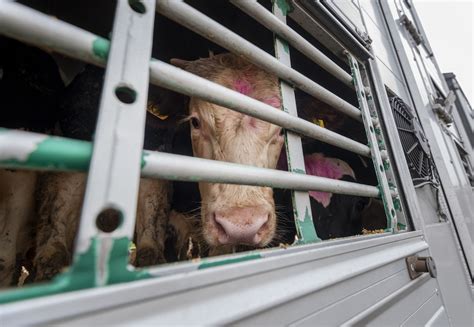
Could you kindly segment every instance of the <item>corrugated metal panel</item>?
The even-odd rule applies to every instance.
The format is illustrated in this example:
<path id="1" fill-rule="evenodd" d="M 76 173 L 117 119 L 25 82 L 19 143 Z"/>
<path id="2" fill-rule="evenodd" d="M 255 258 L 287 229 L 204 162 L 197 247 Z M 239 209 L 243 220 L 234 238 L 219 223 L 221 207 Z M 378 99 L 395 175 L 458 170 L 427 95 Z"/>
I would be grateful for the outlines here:
<path id="1" fill-rule="evenodd" d="M 378 326 L 385 325 L 400 325 L 422 306 L 422 305 L 434 295 L 436 295 L 437 287 L 436 282 L 429 279 L 425 279 L 412 288 L 401 293 L 396 297 L 385 303 L 374 312 L 365 318 L 357 322 L 357 324 L 364 325 Z M 441 301 L 438 295 L 438 301 L 441 302 Z"/>
<path id="2" fill-rule="evenodd" d="M 440 307 L 434 314 L 426 324 L 426 326 L 440 326 L 440 327 L 449 325 L 449 320 L 448 318 L 444 307 Z"/>
<path id="3" fill-rule="evenodd" d="M 324 324 L 339 325 L 354 316 L 361 311 L 374 304 L 410 282 L 406 269 L 406 265 L 403 259 L 376 269 L 359 276 L 345 280 L 335 285 L 284 304 L 260 314 L 246 319 L 240 322 L 246 324 L 263 324 L 267 322 L 277 324 L 308 325 Z"/>
<path id="4" fill-rule="evenodd" d="M 445 310 L 441 300 L 438 289 L 436 292 L 420 306 L 418 310 L 417 310 L 402 323 L 402 326 L 416 326 L 425 325 L 437 314 L 439 310 Z"/>
<path id="5" fill-rule="evenodd" d="M 273 257 L 205 270 L 183 273 L 161 278 L 78 292 L 73 295 L 66 294 L 31 300 L 3 306 L 0 319 L 7 324 L 55 323 L 66 322 L 76 324 L 118 323 L 151 324 L 155 323 L 166 324 L 172 323 L 187 324 L 219 324 L 237 322 L 252 317 L 252 322 L 272 308 L 282 308 L 272 318 L 290 322 L 295 321 L 324 307 L 324 303 L 343 300 L 346 296 L 367 288 L 382 297 L 410 282 L 404 266 L 404 257 L 416 253 L 425 254 L 428 246 L 418 231 L 403 234 L 364 240 L 355 238 L 347 244 L 336 241 L 298 247 L 300 251 L 277 257 Z M 371 288 L 371 281 L 390 281 L 391 277 L 395 279 L 381 287 Z M 345 311 L 348 304 L 339 307 Z M 360 301 L 360 297 L 355 297 L 354 302 Z M 295 311 L 291 314 L 287 307 Z M 329 293 L 332 298 L 327 299 Z"/>

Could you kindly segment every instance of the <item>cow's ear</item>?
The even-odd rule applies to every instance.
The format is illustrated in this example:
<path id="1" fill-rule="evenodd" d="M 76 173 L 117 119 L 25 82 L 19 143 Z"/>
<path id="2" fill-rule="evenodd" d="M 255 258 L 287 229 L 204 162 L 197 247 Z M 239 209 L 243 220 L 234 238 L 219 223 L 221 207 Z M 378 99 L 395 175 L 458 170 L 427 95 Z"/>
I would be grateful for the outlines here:
<path id="1" fill-rule="evenodd" d="M 190 62 L 188 61 L 176 58 L 172 58 L 170 61 L 171 64 L 178 67 L 186 70 L 186 69 Z"/>

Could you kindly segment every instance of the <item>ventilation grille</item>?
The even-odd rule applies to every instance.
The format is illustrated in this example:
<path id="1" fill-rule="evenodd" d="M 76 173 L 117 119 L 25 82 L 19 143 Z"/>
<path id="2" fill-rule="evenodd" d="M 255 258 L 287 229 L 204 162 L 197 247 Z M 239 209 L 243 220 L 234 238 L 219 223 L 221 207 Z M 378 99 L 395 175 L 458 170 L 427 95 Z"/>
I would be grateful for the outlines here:
<path id="1" fill-rule="evenodd" d="M 400 138 L 408 165 L 410 169 L 411 175 L 414 181 L 424 181 L 433 179 L 433 164 L 428 144 L 420 125 L 414 117 L 410 108 L 398 97 L 390 97 L 390 103 L 394 116 Z"/>

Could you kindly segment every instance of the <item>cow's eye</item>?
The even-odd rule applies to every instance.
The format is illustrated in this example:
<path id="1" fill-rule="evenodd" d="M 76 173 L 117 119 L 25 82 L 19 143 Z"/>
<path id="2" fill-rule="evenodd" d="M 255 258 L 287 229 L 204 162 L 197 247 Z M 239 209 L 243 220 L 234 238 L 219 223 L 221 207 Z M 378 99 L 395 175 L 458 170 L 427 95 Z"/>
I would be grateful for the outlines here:
<path id="1" fill-rule="evenodd" d="M 195 117 L 192 117 L 191 120 L 191 124 L 194 129 L 199 129 L 201 125 L 199 119 Z"/>

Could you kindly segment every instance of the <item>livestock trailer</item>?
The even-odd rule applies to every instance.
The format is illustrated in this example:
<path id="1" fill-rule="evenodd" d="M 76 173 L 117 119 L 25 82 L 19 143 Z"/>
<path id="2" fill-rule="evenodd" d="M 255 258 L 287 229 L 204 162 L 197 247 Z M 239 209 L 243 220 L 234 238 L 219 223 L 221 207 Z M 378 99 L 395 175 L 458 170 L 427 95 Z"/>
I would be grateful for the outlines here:
<path id="1" fill-rule="evenodd" d="M 53 56 L 65 82 L 77 73 L 77 65 L 83 62 L 106 68 L 97 125 L 93 142 L 4 128 L 0 130 L 0 166 L 8 170 L 89 171 L 72 266 L 48 282 L 0 291 L 0 321 L 5 325 L 73 323 L 78 324 L 107 324 L 378 325 L 473 325 L 474 229 L 472 110 L 452 76 L 443 77 L 412 0 L 275 0 L 185 1 L 181 0 L 59 1 L 0 1 L 0 32 L 4 37 L 43 49 Z M 128 264 L 129 247 L 134 231 L 139 176 L 177 181 L 243 184 L 290 190 L 296 237 L 292 244 L 140 268 Z M 148 83 L 189 96 L 196 97 L 283 127 L 289 172 L 141 149 Z M 234 53 L 279 78 L 283 111 L 277 109 L 168 64 L 169 56 L 177 47 L 194 60 L 210 51 Z M 385 226 L 379 233 L 321 240 L 313 223 L 309 191 L 321 191 L 381 199 Z M 374 167 L 375 184 L 347 182 L 305 174 L 302 139 L 312 139 L 351 152 Z M 365 129 L 366 143 L 298 117 L 297 92 L 302 92 L 327 104 Z M 102 210 L 112 207 L 121 212 L 121 224 L 104 231 L 95 223 Z M 6 78 L 7 66 L 0 67 L 0 78 Z M 3 113 L 17 108 L 3 108 Z"/>

